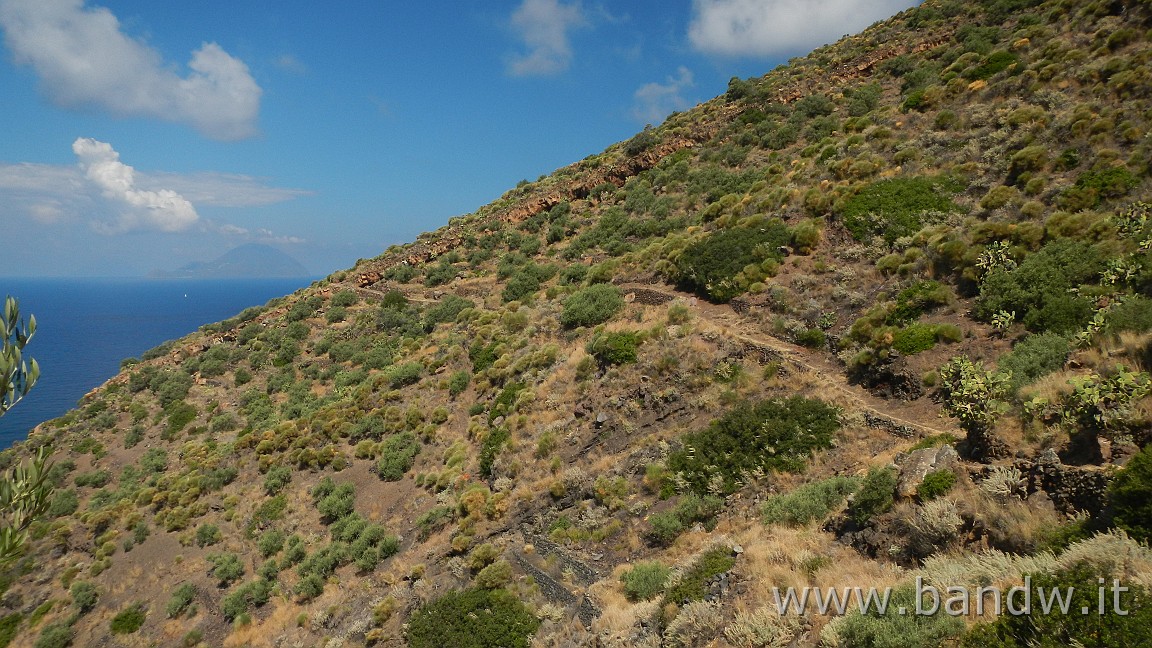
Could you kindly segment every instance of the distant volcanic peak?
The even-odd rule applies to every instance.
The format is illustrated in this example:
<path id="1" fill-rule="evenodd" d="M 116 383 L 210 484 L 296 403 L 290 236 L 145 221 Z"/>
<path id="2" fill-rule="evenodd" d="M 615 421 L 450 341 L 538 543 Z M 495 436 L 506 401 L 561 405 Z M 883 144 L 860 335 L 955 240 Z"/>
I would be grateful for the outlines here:
<path id="1" fill-rule="evenodd" d="M 263 244 L 251 243 L 236 247 L 211 261 L 190 263 L 174 271 L 156 271 L 152 275 L 167 278 L 252 278 L 275 277 L 299 277 L 308 276 L 308 271 L 299 261 L 275 247 Z"/>

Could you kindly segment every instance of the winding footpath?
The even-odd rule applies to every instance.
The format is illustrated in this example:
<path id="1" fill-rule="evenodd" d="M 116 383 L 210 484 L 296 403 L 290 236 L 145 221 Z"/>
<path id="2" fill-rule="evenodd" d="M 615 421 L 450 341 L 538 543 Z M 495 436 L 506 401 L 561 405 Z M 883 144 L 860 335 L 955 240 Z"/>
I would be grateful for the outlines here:
<path id="1" fill-rule="evenodd" d="M 823 352 L 804 349 L 758 330 L 749 319 L 734 311 L 731 306 L 714 304 L 698 299 L 695 295 L 664 286 L 656 286 L 652 284 L 626 283 L 618 286 L 624 294 L 642 292 L 649 295 L 660 295 L 670 302 L 678 299 L 691 305 L 697 317 L 713 327 L 726 337 L 752 345 L 770 349 L 785 362 L 808 372 L 822 384 L 844 396 L 861 412 L 874 418 L 927 435 L 945 434 L 962 437 L 963 433 L 940 415 L 936 405 L 927 406 L 923 399 L 911 402 L 884 399 L 874 396 L 861 387 L 849 383 L 840 367 L 825 357 Z M 922 422 L 926 416 L 934 416 L 942 422 L 930 426 Z"/>

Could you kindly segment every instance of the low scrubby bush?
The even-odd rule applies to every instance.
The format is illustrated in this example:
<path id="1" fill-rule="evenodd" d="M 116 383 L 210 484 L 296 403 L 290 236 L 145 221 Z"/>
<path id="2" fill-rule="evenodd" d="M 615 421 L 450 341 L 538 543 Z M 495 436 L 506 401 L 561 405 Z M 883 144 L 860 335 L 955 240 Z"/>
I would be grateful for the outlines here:
<path id="1" fill-rule="evenodd" d="M 980 320 L 989 322 L 1000 312 L 1013 313 L 1030 331 L 1064 333 L 1081 329 L 1093 315 L 1094 305 L 1090 298 L 1071 292 L 1086 284 L 1094 283 L 1104 268 L 1104 259 L 1098 250 L 1084 242 L 1068 239 L 1061 239 L 1048 244 L 1026 258 L 1016 268 L 991 271 L 983 278 L 974 313 Z"/>
<path id="2" fill-rule="evenodd" d="M 566 299 L 560 317 L 561 324 L 567 328 L 574 328 L 584 326 L 593 326 L 604 322 L 612 318 L 624 305 L 624 300 L 618 288 L 608 284 L 597 284 L 575 292 Z"/>
<path id="3" fill-rule="evenodd" d="M 836 628 L 840 646 L 883 646 L 887 648 L 919 648 L 942 645 L 945 640 L 958 635 L 964 631 L 964 620 L 943 612 L 936 614 L 910 614 L 917 609 L 916 590 L 914 586 L 904 586 L 893 591 L 888 606 L 883 614 L 874 608 L 865 614 L 855 611 L 846 615 Z M 931 599 L 926 599 L 920 606 L 931 606 Z M 902 615 L 899 610 L 906 611 Z"/>
<path id="4" fill-rule="evenodd" d="M 486 648 L 494 646 L 509 648 L 526 648 L 541 622 L 514 595 L 503 589 L 481 589 L 477 588 L 449 593 L 421 607 L 411 615 L 404 635 L 412 648 L 439 648 L 446 646 L 461 648 Z"/>
<path id="5" fill-rule="evenodd" d="M 713 495 L 698 496 L 694 492 L 683 496 L 672 509 L 649 516 L 649 529 L 647 533 L 649 540 L 658 545 L 669 546 L 684 530 L 699 522 L 709 529 L 713 526 L 716 517 L 723 507 L 723 500 Z"/>
<path id="6" fill-rule="evenodd" d="M 1031 600 L 1040 600 L 1054 592 L 1061 592 L 1061 602 L 1066 601 L 1065 614 L 1054 608 L 1052 613 L 1002 614 L 993 622 L 974 626 L 959 643 L 966 648 L 1023 648 L 1035 646 L 1152 646 L 1152 610 L 1145 587 L 1132 583 L 1123 583 L 1126 591 L 1115 591 L 1117 599 L 1098 611 L 1100 606 L 1098 593 L 1111 586 L 1113 574 L 1103 573 L 1086 562 L 1051 573 L 1033 573 L 1028 575 Z"/>
<path id="7" fill-rule="evenodd" d="M 762 508 L 762 514 L 766 524 L 782 524 L 790 526 L 799 526 L 822 520 L 841 505 L 860 485 L 860 479 L 849 477 L 833 477 L 820 481 L 802 485 L 785 494 L 769 496 Z"/>
<path id="8" fill-rule="evenodd" d="M 380 457 L 376 465 L 378 476 L 385 481 L 399 481 L 411 467 L 421 448 L 419 440 L 410 432 L 404 432 L 386 438 L 380 445 L 379 452 Z"/>
<path id="9" fill-rule="evenodd" d="M 837 409 L 819 400 L 795 396 L 790 398 L 741 403 L 703 430 L 686 434 L 683 438 L 685 449 L 672 453 L 669 458 L 669 468 L 683 473 L 687 482 L 694 491 L 701 494 L 712 492 L 717 488 L 726 493 L 733 492 L 748 475 L 778 471 L 795 471 L 801 469 L 814 452 L 830 447 L 839 424 Z"/>
<path id="10" fill-rule="evenodd" d="M 716 302 L 726 302 L 747 290 L 748 285 L 774 273 L 775 267 L 782 256 L 780 250 L 791 242 L 791 233 L 785 224 L 776 218 L 759 227 L 735 227 L 719 230 L 688 246 L 676 260 L 676 274 L 678 282 L 687 289 Z M 755 266 L 755 277 L 750 278 L 744 275 L 749 266 Z"/>
<path id="11" fill-rule="evenodd" d="M 1069 341 L 1063 336 L 1054 333 L 1031 334 L 1013 346 L 1011 351 L 1002 355 L 997 363 L 999 371 L 1010 374 L 1010 385 L 1014 391 L 1062 368 L 1072 350 Z"/>
<path id="12" fill-rule="evenodd" d="M 638 563 L 632 568 L 624 572 L 621 576 L 621 580 L 625 594 L 630 601 L 637 602 L 653 598 L 662 592 L 671 573 L 671 569 L 658 561 Z"/>
<path id="13" fill-rule="evenodd" d="M 1116 526 L 1124 530 L 1134 538 L 1143 542 L 1152 542 L 1152 445 L 1145 447 L 1130 459 L 1123 469 L 1118 473 L 1110 484 L 1109 495 L 1113 510 L 1113 520 Z"/>
<path id="14" fill-rule="evenodd" d="M 917 489 L 917 495 L 921 501 L 928 501 L 934 499 L 943 495 L 950 491 L 954 485 L 956 480 L 956 474 L 950 470 L 944 469 L 928 472 Z"/>
<path id="15" fill-rule="evenodd" d="M 113 634 L 131 634 L 137 632 L 143 624 L 146 619 L 147 611 L 147 605 L 142 602 L 138 602 L 121 611 L 111 620 L 110 629 Z"/>
<path id="16" fill-rule="evenodd" d="M 587 344 L 586 351 L 595 358 L 598 364 L 603 367 L 637 362 L 637 350 L 642 338 L 635 332 L 625 331 L 598 334 Z"/>
<path id="17" fill-rule="evenodd" d="M 854 497 L 850 510 L 851 517 L 858 524 L 865 524 L 877 515 L 885 512 L 891 508 L 894 502 L 894 493 L 897 483 L 897 474 L 895 470 L 890 468 L 873 468 L 869 472 Z"/>
<path id="18" fill-rule="evenodd" d="M 952 179 L 924 177 L 903 177 L 878 181 L 867 186 L 846 201 L 842 214 L 844 225 L 857 240 L 865 240 L 880 234 L 890 243 L 901 237 L 914 235 L 923 226 L 925 214 L 954 212 L 960 209 L 949 197 L 964 187 Z"/>

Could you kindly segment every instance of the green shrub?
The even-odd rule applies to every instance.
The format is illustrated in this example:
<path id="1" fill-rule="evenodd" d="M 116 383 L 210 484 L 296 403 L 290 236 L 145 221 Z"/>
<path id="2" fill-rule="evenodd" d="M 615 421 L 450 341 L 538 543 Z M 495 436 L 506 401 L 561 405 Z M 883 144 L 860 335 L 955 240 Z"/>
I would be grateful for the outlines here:
<path id="1" fill-rule="evenodd" d="M 195 539 L 198 546 L 203 547 L 216 544 L 223 540 L 223 536 L 218 526 L 211 524 L 203 524 L 198 527 L 195 535 Z"/>
<path id="2" fill-rule="evenodd" d="M 1123 197 L 1139 184 L 1139 179 L 1124 167 L 1113 167 L 1105 169 L 1086 172 L 1079 177 L 1073 187 L 1065 191 L 1060 197 L 1059 204 L 1068 210 L 1090 209 L 1098 205 L 1102 200 Z"/>
<path id="3" fill-rule="evenodd" d="M 489 412 L 488 419 L 490 424 L 497 418 L 501 416 L 506 416 L 512 413 L 518 397 L 519 393 L 525 389 L 526 385 L 521 382 L 515 382 L 505 385 L 500 391 L 495 399 Z"/>
<path id="4" fill-rule="evenodd" d="M 944 469 L 932 471 L 927 473 L 917 490 L 917 494 L 920 500 L 925 502 L 934 499 L 943 495 L 950 491 L 955 483 L 956 479 L 955 473 L 950 470 Z"/>
<path id="5" fill-rule="evenodd" d="M 1023 615 L 1001 614 L 994 622 L 974 625 L 959 644 L 967 648 L 1009 648 L 1073 646 L 1152 646 L 1152 606 L 1148 602 L 1146 590 L 1139 585 L 1122 581 L 1128 592 L 1115 592 L 1122 614 L 1117 613 L 1112 600 L 1107 601 L 1103 613 L 1098 612 L 1100 591 L 1111 600 L 1112 574 L 1102 573 L 1085 562 L 1053 573 L 1029 573 L 1031 601 L 1043 600 L 1054 591 L 1061 591 L 1066 598 L 1068 614 L 1055 611 L 1049 614 L 1032 613 Z"/>
<path id="6" fill-rule="evenodd" d="M 285 533 L 278 529 L 269 529 L 259 536 L 258 547 L 262 557 L 267 558 L 279 552 L 283 548 L 286 537 Z"/>
<path id="7" fill-rule="evenodd" d="M 75 489 L 54 490 L 50 497 L 46 514 L 50 517 L 56 518 L 71 515 L 78 509 L 79 503 Z"/>
<path id="8" fill-rule="evenodd" d="M 476 586 L 483 589 L 492 590 L 499 589 L 507 586 L 512 580 L 513 575 L 511 566 L 506 560 L 500 559 L 481 569 L 477 574 L 474 580 Z"/>
<path id="9" fill-rule="evenodd" d="M 772 219 L 760 227 L 736 227 L 719 230 L 688 246 L 676 261 L 677 280 L 683 287 L 716 302 L 726 302 L 745 291 L 747 287 L 740 279 L 747 266 L 756 265 L 763 271 L 763 265 L 767 263 L 772 266 L 782 258 L 780 249 L 791 242 L 791 233 L 783 222 L 778 219 Z"/>
<path id="10" fill-rule="evenodd" d="M 707 429 L 686 434 L 683 439 L 685 449 L 672 453 L 669 458 L 669 469 L 681 471 L 692 489 L 699 494 L 711 493 L 717 485 L 726 493 L 734 492 L 746 473 L 801 470 L 812 453 L 831 446 L 834 432 L 839 429 L 838 411 L 822 401 L 795 396 L 784 400 L 773 399 L 754 403 L 743 402 L 710 424 Z"/>
<path id="11" fill-rule="evenodd" d="M 75 636 L 75 632 L 70 624 L 65 621 L 52 623 L 46 626 L 41 633 L 34 644 L 34 648 L 64 648 L 71 645 Z"/>
<path id="12" fill-rule="evenodd" d="M 75 477 L 75 484 L 79 487 L 101 488 L 109 483 L 111 479 L 111 475 L 109 471 L 101 469 L 80 474 Z"/>
<path id="13" fill-rule="evenodd" d="M 944 645 L 944 641 L 963 632 L 965 625 L 963 619 L 940 611 L 936 614 L 912 614 L 917 608 L 915 586 L 904 586 L 893 591 L 884 615 L 873 609 L 866 614 L 854 611 L 846 615 L 836 631 L 842 646 L 868 646 L 892 648 L 921 648 Z M 920 605 L 930 607 L 932 602 L 929 596 Z"/>
<path id="14" fill-rule="evenodd" d="M 432 287 L 448 283 L 457 277 L 459 272 L 450 260 L 450 256 L 444 256 L 434 265 L 426 266 L 424 284 L 425 286 Z"/>
<path id="15" fill-rule="evenodd" d="M 99 593 L 96 587 L 92 583 L 85 581 L 75 581 L 69 589 L 72 599 L 72 604 L 77 610 L 79 614 L 85 614 L 94 608 L 99 598 Z"/>
<path id="16" fill-rule="evenodd" d="M 650 527 L 647 535 L 651 541 L 659 545 L 666 546 L 671 544 L 686 528 L 675 511 L 666 511 L 650 515 L 648 519 Z"/>
<path id="17" fill-rule="evenodd" d="M 195 586 L 190 583 L 184 583 L 176 588 L 173 592 L 166 606 L 166 614 L 168 618 L 178 618 L 187 610 L 192 603 L 197 593 Z"/>
<path id="18" fill-rule="evenodd" d="M 661 593 L 671 573 L 671 569 L 658 561 L 638 563 L 632 568 L 624 572 L 621 576 L 621 580 L 626 596 L 630 601 L 635 602 L 651 599 Z"/>
<path id="19" fill-rule="evenodd" d="M 502 426 L 490 429 L 482 444 L 479 461 L 479 466 L 480 474 L 486 478 L 492 477 L 492 470 L 496 458 L 510 434 L 507 428 Z"/>
<path id="20" fill-rule="evenodd" d="M 713 525 L 715 517 L 723 507 L 723 500 L 713 495 L 700 496 L 693 493 L 689 493 L 681 498 L 673 509 L 649 516 L 650 527 L 647 533 L 648 539 L 659 545 L 669 546 L 685 529 L 694 524 L 699 523 L 710 529 Z"/>
<path id="21" fill-rule="evenodd" d="M 503 589 L 469 589 L 449 593 L 423 606 L 413 613 L 408 622 L 405 637 L 412 648 L 440 648 L 446 646 L 457 648 L 526 648 L 541 623 L 514 595 Z"/>
<path id="22" fill-rule="evenodd" d="M 166 406 L 167 419 L 166 434 L 173 435 L 182 430 L 195 419 L 198 413 L 195 407 L 183 401 L 176 401 Z"/>
<path id="23" fill-rule="evenodd" d="M 608 284 L 597 284 L 583 289 L 572 294 L 565 300 L 560 319 L 561 324 L 568 328 L 597 325 L 611 319 L 624 305 L 623 298 L 618 288 Z"/>
<path id="24" fill-rule="evenodd" d="M 233 553 L 222 553 L 220 554 L 211 554 L 207 556 L 207 560 L 212 566 L 210 572 L 212 576 L 218 580 L 221 588 L 241 578 L 244 573 L 244 567 L 239 557 Z"/>
<path id="25" fill-rule="evenodd" d="M 1152 330 L 1152 300 L 1139 294 L 1127 298 L 1107 311 L 1107 324 L 1108 330 L 1117 333 L 1127 331 L 1142 333 Z"/>
<path id="26" fill-rule="evenodd" d="M 244 614 L 252 607 L 260 607 L 267 603 L 270 597 L 272 586 L 270 582 L 261 578 L 238 587 L 223 598 L 220 603 L 221 612 L 225 619 L 231 621 Z"/>
<path id="27" fill-rule="evenodd" d="M 894 493 L 897 483 L 897 472 L 890 468 L 873 468 L 868 473 L 853 499 L 850 509 L 850 515 L 857 524 L 864 525 L 874 517 L 889 510 L 894 502 Z"/>
<path id="28" fill-rule="evenodd" d="M 323 593 L 325 579 L 321 575 L 314 573 L 310 573 L 302 575 L 293 591 L 305 601 L 313 599 Z"/>
<path id="29" fill-rule="evenodd" d="M 287 466 L 280 465 L 274 466 L 268 470 L 263 481 L 263 486 L 266 493 L 271 496 L 279 493 L 292 481 L 292 469 Z"/>
<path id="30" fill-rule="evenodd" d="M 346 482 L 336 485 L 330 477 L 324 477 L 311 491 L 313 502 L 320 513 L 324 523 L 330 524 L 354 512 L 355 488 L 352 483 Z"/>
<path id="31" fill-rule="evenodd" d="M 147 612 L 147 605 L 142 602 L 138 602 L 121 611 L 111 620 L 110 627 L 113 634 L 131 634 L 137 632 L 143 624 L 146 618 Z"/>
<path id="32" fill-rule="evenodd" d="M 825 519 L 830 513 L 841 505 L 849 495 L 856 491 L 860 484 L 860 480 L 852 477 L 832 477 L 827 479 L 802 485 L 787 493 L 769 496 L 762 508 L 762 514 L 766 524 L 782 524 L 790 526 L 800 526 Z"/>
<path id="33" fill-rule="evenodd" d="M 323 305 L 323 300 L 318 296 L 311 296 L 296 301 L 286 314 L 286 319 L 289 323 L 303 320 L 313 315 Z"/>
<path id="34" fill-rule="evenodd" d="M 552 266 L 539 266 L 533 263 L 528 263 L 519 269 L 508 281 L 502 293 L 503 302 L 520 301 L 527 300 L 541 288 L 541 284 L 556 273 L 556 268 Z"/>
<path id="35" fill-rule="evenodd" d="M 635 332 L 622 331 L 598 334 L 586 345 L 586 350 L 603 367 L 637 362 L 637 352 L 641 337 Z"/>
<path id="36" fill-rule="evenodd" d="M 359 297 L 355 291 L 351 290 L 342 290 L 333 294 L 330 301 L 331 305 L 337 307 L 349 307 L 358 303 Z"/>
<path id="37" fill-rule="evenodd" d="M 404 432 L 386 438 L 381 444 L 379 451 L 379 459 L 376 466 L 378 475 L 383 481 L 399 481 L 412 466 L 421 448 L 419 441 L 412 432 Z"/>
<path id="38" fill-rule="evenodd" d="M 448 389 L 450 397 L 454 398 L 458 396 L 466 390 L 470 381 L 470 374 L 465 371 L 458 371 L 453 373 L 449 379 L 448 385 Z"/>
<path id="39" fill-rule="evenodd" d="M 938 339 L 938 334 L 943 331 L 942 326 L 950 325 L 935 325 L 915 323 L 895 330 L 892 339 L 892 347 L 904 355 L 912 355 L 929 350 L 934 347 Z"/>
<path id="40" fill-rule="evenodd" d="M 977 318 L 987 322 L 999 312 L 1014 312 L 1016 316 L 1030 331 L 1062 333 L 1082 329 L 1094 313 L 1093 301 L 1070 291 L 1097 279 L 1104 266 L 1101 253 L 1084 242 L 1068 239 L 1062 239 L 1050 243 L 1028 257 L 1016 268 L 991 272 L 984 277 L 974 311 Z"/>
<path id="41" fill-rule="evenodd" d="M 898 292 L 894 299 L 894 303 L 885 315 L 884 322 L 891 325 L 903 325 L 914 321 L 924 314 L 949 303 L 951 294 L 947 286 L 933 280 L 924 280 L 915 282 Z"/>
<path id="42" fill-rule="evenodd" d="M 991 52 L 981 64 L 970 69 L 964 73 L 964 77 L 970 80 L 982 80 L 987 79 L 1019 63 L 1019 57 L 1014 53 L 1003 50 Z"/>
<path id="43" fill-rule="evenodd" d="M 23 615 L 17 612 L 5 615 L 0 619 L 0 648 L 6 648 L 15 637 L 21 623 L 23 619 Z"/>
<path id="44" fill-rule="evenodd" d="M 479 341 L 475 341 L 469 348 L 469 358 L 473 365 L 473 373 L 475 374 L 485 370 L 490 367 L 499 357 L 496 352 L 498 345 L 494 342 L 485 345 Z"/>
<path id="45" fill-rule="evenodd" d="M 703 600 L 707 594 L 706 583 L 715 576 L 728 571 L 736 564 L 731 547 L 718 546 L 703 553 L 690 570 L 685 572 L 677 583 L 668 589 L 665 595 L 665 600 L 678 605 L 693 601 Z"/>
<path id="46" fill-rule="evenodd" d="M 1138 540 L 1144 542 L 1152 542 L 1152 445 L 1148 445 L 1131 458 L 1125 466 L 1110 483 L 1109 494 L 1113 509 L 1113 520 L 1116 526 L 1122 529 Z"/>
<path id="47" fill-rule="evenodd" d="M 1010 373 L 1010 385 L 1014 391 L 1062 368 L 1071 352 L 1069 341 L 1061 335 L 1053 333 L 1030 334 L 1014 346 L 1011 351 L 1001 356 L 998 362 L 998 370 L 1003 373 Z"/>
<path id="48" fill-rule="evenodd" d="M 795 343 L 808 348 L 818 349 L 823 348 L 826 344 L 826 335 L 824 331 L 819 328 L 808 328 L 796 335 Z"/>
<path id="49" fill-rule="evenodd" d="M 389 386 L 394 389 L 414 384 L 420 380 L 424 369 L 423 365 L 419 362 L 410 362 L 394 366 L 388 369 L 386 373 L 389 382 Z"/>
<path id="50" fill-rule="evenodd" d="M 439 323 L 453 322 L 463 310 L 474 307 L 475 303 L 470 300 L 453 295 L 447 295 L 425 311 L 424 317 L 424 329 L 430 331 Z"/>
<path id="51" fill-rule="evenodd" d="M 924 214 L 934 212 L 944 213 L 960 211 L 958 206 L 948 197 L 964 187 L 953 179 L 924 177 L 906 177 L 882 180 L 869 185 L 847 200 L 842 212 L 844 225 L 857 240 L 865 240 L 880 234 L 890 243 L 901 237 L 914 235 L 922 227 Z"/>

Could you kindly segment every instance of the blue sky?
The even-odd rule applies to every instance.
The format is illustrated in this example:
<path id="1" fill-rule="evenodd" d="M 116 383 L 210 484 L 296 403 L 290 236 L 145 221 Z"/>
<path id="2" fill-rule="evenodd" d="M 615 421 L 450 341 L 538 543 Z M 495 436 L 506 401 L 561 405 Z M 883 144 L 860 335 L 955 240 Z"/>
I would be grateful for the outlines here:
<path id="1" fill-rule="evenodd" d="M 476 3 L 439 3 L 206 0 L 192 4 L 131 0 L 0 0 L 0 224 L 5 248 L 0 276 L 141 275 L 215 257 L 243 242 L 276 244 L 319 275 L 343 268 L 487 203 L 523 179 L 532 179 L 600 151 L 669 115 L 722 93 L 731 76 L 760 76 L 782 62 L 916 4 L 915 0 L 517 0 Z"/>

